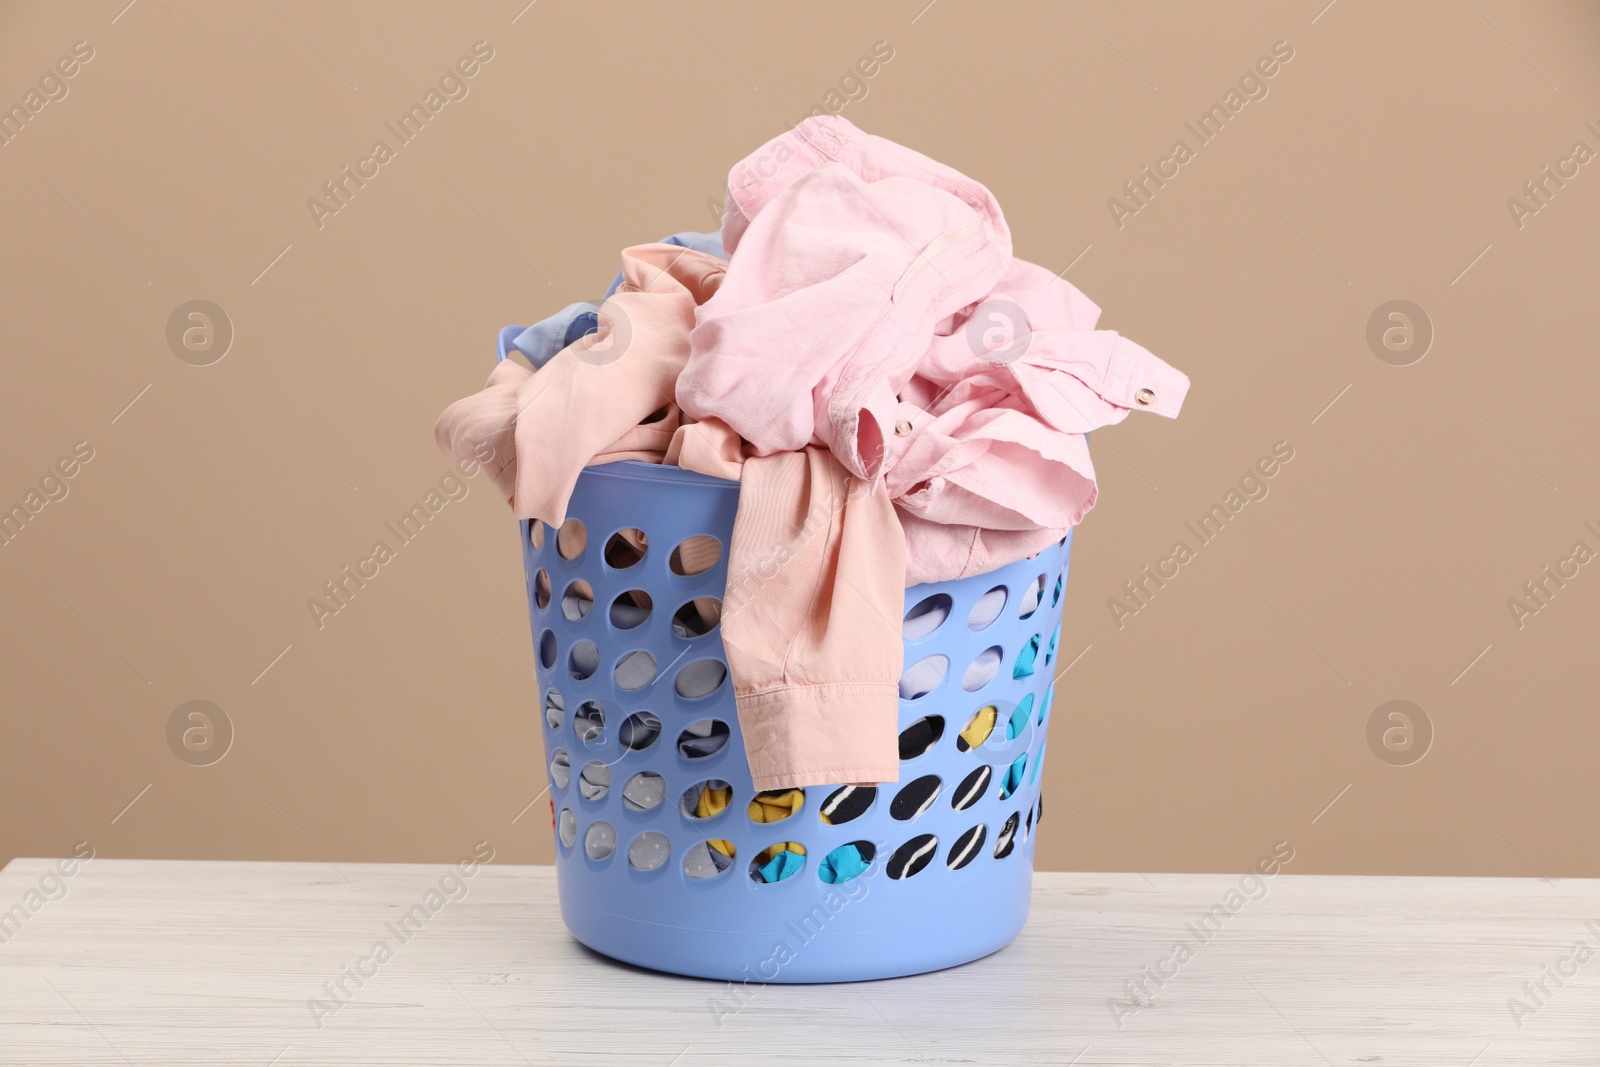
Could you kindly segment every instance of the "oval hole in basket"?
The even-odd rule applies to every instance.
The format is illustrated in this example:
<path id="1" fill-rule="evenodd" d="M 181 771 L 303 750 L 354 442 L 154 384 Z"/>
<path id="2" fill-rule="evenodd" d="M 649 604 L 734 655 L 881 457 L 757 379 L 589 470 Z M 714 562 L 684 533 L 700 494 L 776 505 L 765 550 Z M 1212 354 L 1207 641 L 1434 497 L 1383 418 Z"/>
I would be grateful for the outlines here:
<path id="1" fill-rule="evenodd" d="M 727 675 L 726 665 L 719 660 L 708 658 L 691 662 L 679 671 L 674 681 L 674 690 L 685 699 L 698 699 L 708 696 L 720 687 Z"/>
<path id="2" fill-rule="evenodd" d="M 697 598 L 680 606 L 674 614 L 672 620 L 672 628 L 675 635 L 687 639 L 697 638 L 708 634 L 719 625 L 722 608 L 722 601 L 715 598 Z"/>
<path id="3" fill-rule="evenodd" d="M 634 629 L 648 621 L 653 608 L 653 600 L 647 592 L 641 589 L 632 589 L 624 592 L 616 597 L 610 606 L 608 614 L 611 625 L 617 629 L 624 631 Z"/>
<path id="4" fill-rule="evenodd" d="M 1011 855 L 1017 842 L 1016 837 L 1020 822 L 1020 816 L 1019 812 L 1013 812 L 1007 819 L 997 836 L 993 855 L 997 859 L 1003 859 Z"/>
<path id="5" fill-rule="evenodd" d="M 957 740 L 958 751 L 964 752 L 977 748 L 987 741 L 993 732 L 998 719 L 998 708 L 993 705 L 987 705 L 978 709 L 963 728 Z"/>
<path id="6" fill-rule="evenodd" d="M 585 851 L 589 859 L 598 862 L 608 859 L 614 851 L 616 843 L 616 830 L 609 822 L 597 821 L 591 825 L 585 835 Z"/>
<path id="7" fill-rule="evenodd" d="M 654 745 L 661 735 L 662 727 L 660 718 L 652 712 L 642 711 L 630 715 L 621 725 L 618 730 L 618 742 L 626 751 L 642 751 Z"/>
<path id="8" fill-rule="evenodd" d="M 752 823 L 765 824 L 776 823 L 793 817 L 803 810 L 805 802 L 805 791 L 800 788 L 791 788 L 763 791 L 755 794 L 747 808 L 747 816 Z"/>
<path id="9" fill-rule="evenodd" d="M 677 745 L 680 755 L 687 759 L 700 759 L 709 757 L 722 751 L 730 738 L 730 730 L 727 724 L 717 719 L 703 719 L 691 724 L 682 731 L 677 741 Z"/>
<path id="10" fill-rule="evenodd" d="M 912 607 L 904 616 L 902 633 L 904 640 L 914 643 L 921 641 L 931 636 L 940 628 L 950 615 L 954 603 L 950 594 L 940 593 L 925 598 Z"/>
<path id="11" fill-rule="evenodd" d="M 570 675 L 576 680 L 582 681 L 588 679 L 596 672 L 599 662 L 598 649 L 592 641 L 582 640 L 572 646 L 568 658 L 568 667 Z"/>
<path id="12" fill-rule="evenodd" d="M 557 531 L 556 544 L 558 555 L 564 560 L 574 560 L 581 555 L 587 545 L 587 529 L 580 519 L 568 518 Z"/>
<path id="13" fill-rule="evenodd" d="M 806 849 L 800 842 L 776 842 L 761 850 L 750 863 L 749 872 L 751 880 L 759 884 L 773 884 L 798 874 L 805 865 Z"/>
<path id="14" fill-rule="evenodd" d="M 1002 613 L 1008 597 L 1008 589 L 1002 585 L 991 588 L 975 603 L 968 616 L 967 625 L 969 629 L 975 632 L 984 630 L 998 619 Z"/>
<path id="15" fill-rule="evenodd" d="M 1040 574 L 1032 582 L 1022 600 L 1019 610 L 1019 619 L 1027 620 L 1037 611 L 1043 600 L 1047 580 L 1045 575 Z"/>
<path id="16" fill-rule="evenodd" d="M 900 734 L 898 743 L 900 759 L 904 761 L 917 758 L 932 750 L 941 739 L 945 726 L 944 716 L 933 715 L 919 718 L 906 727 Z"/>
<path id="17" fill-rule="evenodd" d="M 960 870 L 972 862 L 980 853 L 986 838 L 987 831 L 985 824 L 978 824 L 963 832 L 952 846 L 946 858 L 947 867 L 954 872 Z"/>
<path id="18" fill-rule="evenodd" d="M 938 850 L 938 839 L 932 834 L 921 834 L 904 843 L 891 855 L 886 868 L 888 876 L 895 880 L 913 877 L 925 869 L 936 855 Z"/>
<path id="19" fill-rule="evenodd" d="M 714 537 L 702 534 L 689 537 L 674 548 L 669 558 L 669 567 L 673 573 L 682 576 L 694 576 L 704 573 L 714 567 L 721 558 L 722 544 Z"/>
<path id="20" fill-rule="evenodd" d="M 868 785 L 845 785 L 836 789 L 825 798 L 819 809 L 819 817 L 824 824 L 839 825 L 851 822 L 867 813 L 877 796 L 878 787 Z"/>
<path id="21" fill-rule="evenodd" d="M 620 690 L 632 692 L 644 688 L 653 681 L 657 673 L 657 665 L 653 656 L 646 650 L 633 650 L 623 655 L 618 661 L 614 669 L 614 682 Z"/>
<path id="22" fill-rule="evenodd" d="M 552 755 L 549 767 L 549 775 L 554 786 L 559 789 L 564 789 L 570 784 L 570 756 L 563 750 L 558 748 Z"/>
<path id="23" fill-rule="evenodd" d="M 830 851 L 819 866 L 818 876 L 824 883 L 837 884 L 849 881 L 866 873 L 876 855 L 876 846 L 870 842 L 861 840 L 842 845 Z"/>
<path id="24" fill-rule="evenodd" d="M 999 797 L 1003 801 L 1011 798 L 1022 785 L 1028 760 L 1027 753 L 1022 753 L 1008 767 L 1003 776 Z"/>
<path id="25" fill-rule="evenodd" d="M 926 657 L 913 664 L 904 671 L 899 684 L 899 695 L 902 700 L 916 700 L 926 695 L 934 689 L 944 680 L 949 668 L 949 658 L 942 654 L 934 654 Z"/>
<path id="26" fill-rule="evenodd" d="M 967 667 L 962 677 L 962 688 L 967 692 L 975 692 L 989 683 L 998 671 L 1003 659 L 1003 651 L 998 644 L 982 650 Z"/>
<path id="27" fill-rule="evenodd" d="M 630 568 L 642 561 L 648 550 L 648 539 L 644 532 L 637 528 L 629 527 L 618 531 L 608 538 L 603 553 L 604 562 L 608 567 L 619 570 Z"/>
<path id="28" fill-rule="evenodd" d="M 961 811 L 969 809 L 983 798 L 992 780 L 993 771 L 990 766 L 984 765 L 976 768 L 964 778 L 951 794 L 951 805 L 954 810 Z"/>
<path id="29" fill-rule="evenodd" d="M 573 719 L 575 735 L 579 741 L 588 744 L 598 741 L 605 731 L 605 715 L 602 707 L 597 701 L 584 701 L 576 710 Z"/>
<path id="30" fill-rule="evenodd" d="M 665 798 L 666 786 L 664 778 L 655 772 L 645 771 L 634 775 L 623 784 L 622 793 L 624 807 L 631 811 L 648 811 L 660 805 Z"/>
<path id="31" fill-rule="evenodd" d="M 587 581 L 580 579 L 569 584 L 562 596 L 562 612 L 569 621 L 578 621 L 586 617 L 592 608 L 594 601 L 594 591 Z"/>
<path id="32" fill-rule="evenodd" d="M 585 765 L 580 773 L 577 785 L 580 796 L 585 800 L 596 801 L 602 800 L 610 790 L 611 776 L 609 765 L 599 761 L 591 761 Z"/>
<path id="33" fill-rule="evenodd" d="M 1026 731 L 1036 696 L 1032 692 L 1025 695 L 1022 701 L 1017 704 L 1007 721 L 1006 734 L 1006 741 L 1014 740 Z"/>
<path id="34" fill-rule="evenodd" d="M 726 839 L 709 839 L 692 846 L 686 854 L 683 863 L 684 874 L 690 879 L 705 880 L 720 876 L 732 868 L 737 854 L 734 844 Z"/>
<path id="35" fill-rule="evenodd" d="M 722 779 L 711 779 L 695 783 L 687 788 L 680 797 L 679 810 L 685 817 L 695 820 L 709 819 L 725 813 L 732 806 L 732 785 Z"/>
<path id="36" fill-rule="evenodd" d="M 901 787 L 890 804 L 890 813 L 892 818 L 898 821 L 908 821 L 916 818 L 929 809 L 940 795 L 942 784 L 941 779 L 936 775 L 924 775 Z"/>

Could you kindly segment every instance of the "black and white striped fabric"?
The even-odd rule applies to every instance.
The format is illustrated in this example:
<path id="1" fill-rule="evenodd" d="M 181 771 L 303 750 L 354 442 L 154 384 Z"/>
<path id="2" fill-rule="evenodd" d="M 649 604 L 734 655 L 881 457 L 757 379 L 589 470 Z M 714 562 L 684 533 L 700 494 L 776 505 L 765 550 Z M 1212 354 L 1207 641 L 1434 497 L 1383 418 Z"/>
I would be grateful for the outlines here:
<path id="1" fill-rule="evenodd" d="M 995 859 L 1003 859 L 1010 855 L 1016 844 L 1016 836 L 1021 819 L 1019 813 L 1013 812 L 1007 819 L 997 837 L 994 853 Z"/>
<path id="2" fill-rule="evenodd" d="M 954 810 L 963 811 L 973 806 L 985 793 L 992 779 L 993 771 L 989 765 L 983 765 L 968 774 L 956 788 L 950 801 Z"/>
<path id="3" fill-rule="evenodd" d="M 948 868 L 953 871 L 960 870 L 972 862 L 979 854 L 984 844 L 987 832 L 985 824 L 979 824 L 970 828 L 960 836 L 950 850 L 946 860 Z"/>
<path id="4" fill-rule="evenodd" d="M 889 861 L 887 869 L 889 877 L 897 880 L 911 877 L 921 872 L 931 861 L 937 852 L 938 844 L 937 838 L 931 834 L 923 834 L 908 841 L 895 851 Z"/>
<path id="5" fill-rule="evenodd" d="M 933 805 L 941 790 L 941 779 L 936 775 L 926 775 L 918 778 L 901 788 L 891 803 L 890 810 L 892 818 L 901 821 L 908 821 L 921 815 Z"/>
<path id="6" fill-rule="evenodd" d="M 819 813 L 823 822 L 832 825 L 838 825 L 850 822 L 864 814 L 870 807 L 877 795 L 877 787 L 847 785 L 836 790 L 823 801 Z"/>
<path id="7" fill-rule="evenodd" d="M 944 730 L 945 722 L 944 717 L 935 715 L 921 718 L 909 725 L 899 736 L 899 758 L 903 761 L 914 759 L 931 750 L 941 738 Z"/>

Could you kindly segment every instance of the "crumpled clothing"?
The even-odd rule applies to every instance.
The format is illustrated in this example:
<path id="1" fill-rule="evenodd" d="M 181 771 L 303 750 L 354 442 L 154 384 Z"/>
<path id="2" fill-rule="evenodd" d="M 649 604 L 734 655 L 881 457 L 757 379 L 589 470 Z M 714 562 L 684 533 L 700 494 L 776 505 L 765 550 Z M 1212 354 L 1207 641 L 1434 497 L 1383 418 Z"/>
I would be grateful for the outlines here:
<path id="1" fill-rule="evenodd" d="M 825 883 L 836 884 L 850 880 L 865 873 L 875 855 L 875 847 L 868 842 L 853 842 L 830 851 L 819 866 L 819 879 Z"/>
<path id="2" fill-rule="evenodd" d="M 579 473 L 587 464 L 633 458 L 650 459 L 663 454 L 680 422 L 672 397 L 676 380 L 689 351 L 687 337 L 697 307 L 720 285 L 726 264 L 705 253 L 667 245 L 642 245 L 623 250 L 624 283 L 600 309 L 598 330 L 583 335 L 534 372 L 510 359 L 496 365 L 483 391 L 449 406 L 435 425 L 436 444 L 447 455 L 459 457 L 491 455 L 496 462 L 485 467 L 519 518 L 538 518 L 556 527 L 566 520 L 566 506 Z M 539 462 L 516 462 L 536 456 Z"/>
<path id="3" fill-rule="evenodd" d="M 819 809 L 819 819 L 826 825 L 843 825 L 865 814 L 876 798 L 877 788 L 873 786 L 846 785 L 832 792 L 823 802 Z"/>
<path id="4" fill-rule="evenodd" d="M 992 733 L 997 721 L 998 709 L 992 705 L 987 705 L 978 710 L 959 734 L 957 744 L 958 750 L 963 752 L 976 748 L 984 743 Z"/>
<path id="5" fill-rule="evenodd" d="M 1095 502 L 1095 481 L 1083 434 L 1140 408 L 1173 417 L 1189 385 L 1186 377 L 1114 332 L 1093 330 L 1100 309 L 1045 269 L 1012 258 L 1009 230 L 993 196 L 978 183 L 921 155 L 826 116 L 808 120 L 732 169 L 720 245 L 734 257 L 726 264 L 708 252 L 716 235 L 688 235 L 624 250 L 621 283 L 598 308 L 575 304 L 516 338 L 536 370 L 505 360 L 481 393 L 447 408 L 434 433 L 447 456 L 478 459 L 518 514 L 559 526 L 582 466 L 630 459 L 663 463 L 741 482 L 720 625 L 756 789 L 898 779 L 897 697 L 903 698 L 901 610 L 905 586 L 976 574 L 1041 551 L 1064 535 Z M 709 755 L 727 736 L 683 733 L 678 744 L 685 755 Z M 925 689 L 944 680 L 940 677 L 905 677 Z M 1036 646 L 1017 669 L 1032 670 Z"/>
<path id="6" fill-rule="evenodd" d="M 799 872 L 804 866 L 806 851 L 804 846 L 797 842 L 783 842 L 766 848 L 758 854 L 751 870 L 752 881 L 769 884 L 784 880 Z"/>
<path id="7" fill-rule="evenodd" d="M 720 232 L 705 233 L 692 231 L 685 231 L 664 238 L 657 243 L 691 249 L 725 260 L 729 257 L 724 248 Z M 618 290 L 625 281 L 624 273 L 620 270 L 603 296 L 608 299 Z"/>
<path id="8" fill-rule="evenodd" d="M 677 743 L 679 752 L 686 759 L 704 758 L 716 754 L 727 744 L 730 732 L 726 724 L 718 720 L 708 719 L 692 723 L 684 729 L 680 735 Z"/>
<path id="9" fill-rule="evenodd" d="M 1044 268 L 1012 258 L 1009 228 L 991 193 L 972 179 L 902 146 L 863 133 L 838 116 L 817 116 L 768 143 L 730 171 L 722 234 L 732 258 L 725 282 L 700 311 L 677 392 L 678 404 L 691 419 L 717 417 L 759 457 L 823 444 L 853 476 L 869 481 L 884 476 L 905 530 L 908 584 L 969 576 L 1038 552 L 1064 535 L 1094 505 L 1095 480 L 1083 434 L 1138 409 L 1175 417 L 1188 388 L 1188 378 L 1116 332 L 1093 330 L 1100 310 L 1082 293 Z"/>
<path id="10" fill-rule="evenodd" d="M 558 352 L 599 328 L 599 307 L 593 303 L 579 302 L 570 305 L 544 320 L 523 330 L 511 343 L 529 360 L 535 369 L 541 367 Z M 660 244 L 692 249 L 724 260 L 728 259 L 719 232 L 705 233 L 689 231 L 665 237 Z M 603 296 L 608 300 L 626 281 L 626 272 L 620 270 Z"/>
<path id="11" fill-rule="evenodd" d="M 898 738 L 899 755 L 902 762 L 917 758 L 934 748 L 943 733 L 944 721 L 940 716 L 926 716 L 915 721 L 902 731 Z"/>
<path id="12" fill-rule="evenodd" d="M 704 820 L 718 814 L 725 810 L 731 798 L 732 790 L 729 784 L 719 779 L 706 782 L 698 783 L 688 788 L 680 799 L 680 809 L 691 818 Z"/>
<path id="13" fill-rule="evenodd" d="M 784 820 L 798 813 L 803 809 L 805 798 L 804 790 L 799 789 L 765 791 L 758 793 L 751 800 L 747 810 L 748 819 L 755 823 L 772 823 Z"/>
<path id="14" fill-rule="evenodd" d="M 706 879 L 715 877 L 730 868 L 734 861 L 735 850 L 732 843 L 724 839 L 712 839 L 694 844 L 685 855 L 684 868 L 686 876 L 695 879 Z"/>

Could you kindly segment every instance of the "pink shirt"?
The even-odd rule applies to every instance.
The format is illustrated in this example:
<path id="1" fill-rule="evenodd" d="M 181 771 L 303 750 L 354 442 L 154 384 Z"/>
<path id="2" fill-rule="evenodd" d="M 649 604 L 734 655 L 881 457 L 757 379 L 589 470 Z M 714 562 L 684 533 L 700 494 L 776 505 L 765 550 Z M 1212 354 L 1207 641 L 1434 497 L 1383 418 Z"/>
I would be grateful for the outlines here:
<path id="1" fill-rule="evenodd" d="M 1094 330 L 1100 309 L 1082 293 L 1044 268 L 1012 258 L 1009 229 L 995 199 L 982 185 L 912 150 L 861 132 L 843 118 L 824 116 L 807 120 L 764 146 L 731 170 L 722 239 L 733 257 L 721 288 L 699 310 L 676 396 L 686 416 L 721 419 L 760 456 L 823 445 L 857 478 L 883 478 L 908 530 L 908 583 L 966 576 L 1012 561 L 1058 539 L 1092 507 L 1097 493 L 1084 432 L 1121 421 L 1131 409 L 1175 417 L 1188 390 L 1188 378 L 1116 332 Z"/>

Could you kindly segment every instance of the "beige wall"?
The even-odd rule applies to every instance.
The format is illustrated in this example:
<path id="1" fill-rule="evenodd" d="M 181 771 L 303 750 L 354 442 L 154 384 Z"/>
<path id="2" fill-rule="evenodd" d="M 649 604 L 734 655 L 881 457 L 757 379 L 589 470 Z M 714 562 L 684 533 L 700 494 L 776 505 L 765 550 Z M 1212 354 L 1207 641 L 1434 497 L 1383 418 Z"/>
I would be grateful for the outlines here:
<path id="1" fill-rule="evenodd" d="M 1105 319 L 1188 373 L 1195 384 L 1182 420 L 1133 419 L 1096 437 L 1103 496 L 1075 544 L 1039 862 L 1053 868 L 1240 871 L 1285 839 L 1301 872 L 1600 875 L 1593 824 L 1600 563 L 1584 566 L 1519 626 L 1507 601 L 1583 543 L 1600 552 L 1595 305 L 1600 163 L 1585 165 L 1536 212 L 1515 219 L 1507 201 L 1581 142 L 1600 152 L 1600 9 L 1589 3 L 1323 1 L 1187 4 L 835 4 L 754 11 L 736 3 L 344 5 L 109 0 L 0 7 L 0 103 L 11 104 L 83 40 L 94 54 L 0 153 L 3 214 L 0 503 L 18 502 L 75 446 L 94 455 L 0 553 L 5 742 L 0 745 L 0 856 L 64 853 L 81 839 L 114 856 L 446 861 L 486 838 L 504 861 L 549 861 L 546 806 L 513 820 L 543 786 L 522 581 L 511 517 L 480 478 L 320 631 L 305 603 L 447 471 L 428 433 L 441 406 L 482 382 L 499 325 L 533 320 L 604 285 L 621 246 L 708 223 L 728 165 L 816 105 L 878 40 L 895 52 L 843 115 L 982 179 L 1006 207 L 1021 255 L 1060 270 L 1105 307 Z M 478 40 L 494 49 L 469 88 L 321 227 L 305 205 Z M 1279 441 L 1294 458 L 1136 613 L 1115 620 L 1108 602 L 1171 549 Z M 197 298 L 222 307 L 234 331 L 225 359 L 195 367 L 168 347 L 168 317 Z M 224 759 L 200 768 L 175 757 L 167 723 L 197 698 L 220 706 L 234 733 Z M 1282 40 L 1294 54 L 1210 144 L 1185 130 Z M 1434 336 L 1397 354 L 1368 346 L 1368 318 L 1397 298 L 1420 306 Z M 1182 137 L 1195 156 L 1118 226 L 1106 202 Z M 1423 759 L 1369 744 L 1369 719 L 1389 700 L 1411 701 Z"/>

